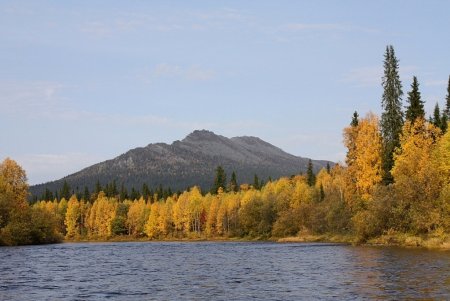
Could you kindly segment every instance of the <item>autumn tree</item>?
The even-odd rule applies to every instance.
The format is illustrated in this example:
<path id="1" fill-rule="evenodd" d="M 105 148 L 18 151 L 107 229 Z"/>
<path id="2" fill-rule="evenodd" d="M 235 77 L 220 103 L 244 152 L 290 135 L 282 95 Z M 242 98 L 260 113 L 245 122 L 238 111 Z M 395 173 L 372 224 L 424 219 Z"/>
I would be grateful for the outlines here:
<path id="1" fill-rule="evenodd" d="M 27 204 L 28 188 L 26 173 L 14 160 L 7 158 L 0 165 L 0 245 L 16 245 L 31 244 L 52 243 L 60 241 L 61 237 L 59 234 L 57 221 L 53 214 L 41 207 L 32 208 Z"/>
<path id="2" fill-rule="evenodd" d="M 6 158 L 0 165 L 0 245 L 5 244 L 23 244 L 30 243 L 31 239 L 29 237 L 29 213 L 27 201 L 28 189 L 27 180 L 25 172 L 16 162 L 8 158 Z"/>
<path id="3" fill-rule="evenodd" d="M 381 132 L 383 144 L 382 160 L 383 176 L 383 181 L 386 185 L 392 183 L 393 179 L 391 174 L 391 170 L 394 164 L 393 155 L 395 149 L 399 147 L 400 144 L 399 137 L 402 130 L 403 123 L 402 100 L 403 93 L 398 68 L 399 68 L 398 59 L 396 58 L 393 46 L 389 44 L 386 49 L 384 64 L 384 75 L 382 79 L 383 92 L 382 99 L 382 106 L 383 112 L 381 118 Z"/>
<path id="4" fill-rule="evenodd" d="M 80 225 L 79 225 L 81 217 L 80 204 L 77 199 L 78 198 L 74 195 L 69 199 L 68 203 L 64 223 L 66 227 L 66 238 L 69 239 L 79 239 L 80 237 Z"/>
<path id="5" fill-rule="evenodd" d="M 87 222 L 89 233 L 92 237 L 97 237 L 106 238 L 112 236 L 112 222 L 115 217 L 117 204 L 116 200 L 112 199 L 108 199 L 105 194 L 101 191 L 96 199 L 93 204 L 91 208 Z"/>
<path id="6" fill-rule="evenodd" d="M 439 223 L 439 209 L 435 206 L 434 202 L 439 196 L 441 179 L 435 167 L 433 166 L 432 155 L 435 145 L 436 137 L 439 137 L 440 130 L 433 125 L 427 122 L 422 118 L 418 118 L 413 124 L 409 121 L 405 123 L 400 139 L 401 145 L 397 149 L 394 157 L 395 163 L 392 173 L 395 180 L 394 186 L 400 202 L 400 209 L 406 213 L 403 219 L 403 230 L 419 233 L 428 232 Z"/>
<path id="7" fill-rule="evenodd" d="M 129 235 L 135 236 L 139 236 L 144 233 L 144 226 L 148 219 L 149 209 L 147 206 L 143 197 L 138 200 L 134 200 L 130 205 L 127 213 L 126 224 L 128 231 Z"/>
<path id="8" fill-rule="evenodd" d="M 355 148 L 356 156 L 354 164 L 355 164 L 355 170 L 356 187 L 357 191 L 361 196 L 363 200 L 370 200 L 375 186 L 382 181 L 381 151 L 382 149 L 378 118 L 370 112 L 366 117 L 361 120 L 358 126 L 357 136 L 355 142 Z"/>
<path id="9" fill-rule="evenodd" d="M 169 197 L 164 201 L 166 202 L 162 203 L 159 209 L 159 215 L 157 221 L 157 228 L 159 232 L 163 237 L 167 237 L 173 233 L 174 224 L 173 221 L 173 209 L 174 199 L 173 197 Z"/>
<path id="10" fill-rule="evenodd" d="M 411 90 L 408 94 L 407 103 L 408 101 L 409 105 L 406 110 L 406 120 L 413 122 L 418 118 L 425 118 L 424 103 L 421 99 L 421 94 L 419 90 L 419 84 L 416 76 L 414 76 L 413 81 L 411 85 Z"/>
<path id="11" fill-rule="evenodd" d="M 151 239 L 155 239 L 159 237 L 160 235 L 159 221 L 160 211 L 160 202 L 156 202 L 151 205 L 150 212 L 148 219 L 145 225 L 145 232 L 147 236 Z"/>
<path id="12" fill-rule="evenodd" d="M 440 177 L 445 184 L 450 184 L 450 131 L 447 131 L 441 138 L 437 143 L 433 155 L 433 160 L 440 174 Z"/>

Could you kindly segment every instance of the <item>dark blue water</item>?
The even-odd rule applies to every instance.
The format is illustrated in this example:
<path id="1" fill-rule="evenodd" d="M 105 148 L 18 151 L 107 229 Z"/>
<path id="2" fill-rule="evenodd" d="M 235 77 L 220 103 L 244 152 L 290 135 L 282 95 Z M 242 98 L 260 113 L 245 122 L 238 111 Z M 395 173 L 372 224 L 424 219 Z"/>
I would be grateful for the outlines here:
<path id="1" fill-rule="evenodd" d="M 413 249 L 357 247 L 327 244 L 225 243 L 202 242 L 184 243 L 88 243 L 0 248 L 0 300 L 225 300 L 298 300 L 321 299 L 353 300 L 368 299 L 388 300 L 409 299 L 429 299 L 450 300 L 450 252 Z"/>

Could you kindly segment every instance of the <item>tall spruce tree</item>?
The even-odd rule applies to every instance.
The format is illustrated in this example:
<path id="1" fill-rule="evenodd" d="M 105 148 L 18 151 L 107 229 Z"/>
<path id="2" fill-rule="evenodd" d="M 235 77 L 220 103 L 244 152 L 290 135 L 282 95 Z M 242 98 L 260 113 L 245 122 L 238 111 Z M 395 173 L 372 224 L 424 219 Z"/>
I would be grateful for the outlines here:
<path id="1" fill-rule="evenodd" d="M 391 170 L 394 164 L 393 155 L 395 149 L 400 146 L 399 138 L 403 124 L 402 99 L 403 92 L 398 69 L 399 69 L 398 59 L 396 58 L 393 46 L 389 44 L 386 49 L 384 64 L 384 75 L 382 79 L 383 94 L 382 97 L 382 107 L 383 111 L 380 124 L 383 141 L 382 159 L 383 177 L 383 183 L 388 184 L 393 183 L 393 178 L 391 174 Z"/>
<path id="2" fill-rule="evenodd" d="M 226 188 L 226 174 L 222 166 L 218 166 L 216 169 L 216 173 L 213 186 L 211 190 L 211 191 L 213 194 L 217 194 L 218 191 L 221 186 L 223 190 L 224 189 Z"/>
<path id="3" fill-rule="evenodd" d="M 444 112 L 447 118 L 447 120 L 450 120 L 450 75 L 449 77 L 447 90 L 446 103 L 445 107 Z"/>
<path id="4" fill-rule="evenodd" d="M 316 179 L 313 169 L 313 167 L 311 159 L 309 159 L 307 170 L 307 182 L 309 186 L 313 186 L 315 185 Z"/>
<path id="5" fill-rule="evenodd" d="M 409 105 L 406 110 L 406 120 L 413 122 L 418 118 L 425 118 L 424 103 L 421 99 L 421 94 L 419 90 L 419 84 L 416 76 L 413 76 L 413 81 L 411 85 L 411 90 L 408 94 L 407 103 L 408 101 Z"/>
<path id="6" fill-rule="evenodd" d="M 449 77 L 447 91 L 447 93 L 445 107 L 442 113 L 441 122 L 441 129 L 443 133 L 446 133 L 448 129 L 448 123 L 450 120 L 450 75 Z"/>

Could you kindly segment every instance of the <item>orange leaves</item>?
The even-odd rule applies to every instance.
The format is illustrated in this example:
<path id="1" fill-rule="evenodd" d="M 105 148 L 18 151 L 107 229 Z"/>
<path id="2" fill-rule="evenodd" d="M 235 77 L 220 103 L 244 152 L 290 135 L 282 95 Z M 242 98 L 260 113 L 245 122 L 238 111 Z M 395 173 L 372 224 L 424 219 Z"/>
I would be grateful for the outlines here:
<path id="1" fill-rule="evenodd" d="M 344 142 L 348 149 L 347 158 L 348 170 L 347 170 L 349 178 L 348 185 L 353 185 L 356 192 L 362 199 L 367 201 L 372 199 L 373 192 L 375 185 L 381 182 L 381 137 L 379 127 L 379 122 L 377 116 L 372 113 L 368 113 L 365 118 L 361 119 L 357 125 L 349 127 L 344 130 Z"/>

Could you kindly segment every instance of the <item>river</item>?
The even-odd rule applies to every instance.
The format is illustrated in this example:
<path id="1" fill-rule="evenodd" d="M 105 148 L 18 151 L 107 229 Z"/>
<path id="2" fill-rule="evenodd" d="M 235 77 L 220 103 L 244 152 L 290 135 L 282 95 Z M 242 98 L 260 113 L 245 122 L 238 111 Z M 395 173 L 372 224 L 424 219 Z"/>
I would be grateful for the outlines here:
<path id="1" fill-rule="evenodd" d="M 0 249 L 0 300 L 128 300 L 329 300 L 369 300 L 427 299 L 450 300 L 450 252 L 386 247 L 356 247 L 336 244 L 294 243 L 200 242 L 136 242 L 132 243 L 69 243 L 40 246 L 6 247 Z"/>

